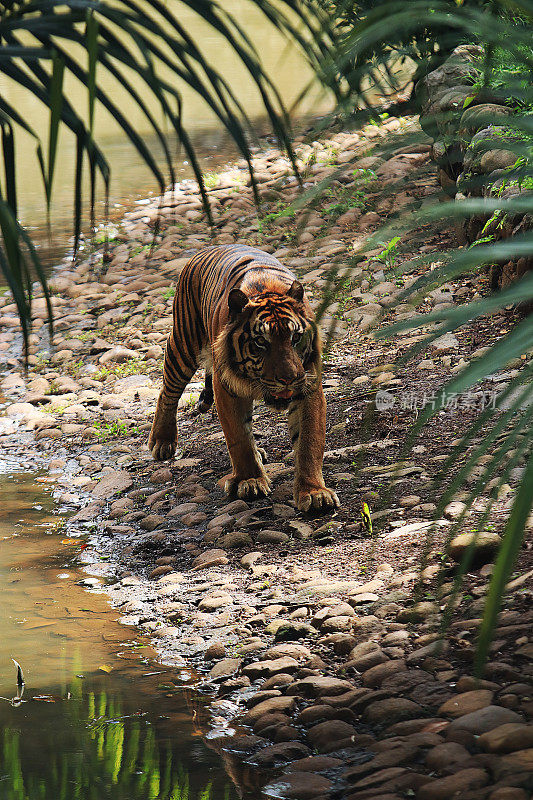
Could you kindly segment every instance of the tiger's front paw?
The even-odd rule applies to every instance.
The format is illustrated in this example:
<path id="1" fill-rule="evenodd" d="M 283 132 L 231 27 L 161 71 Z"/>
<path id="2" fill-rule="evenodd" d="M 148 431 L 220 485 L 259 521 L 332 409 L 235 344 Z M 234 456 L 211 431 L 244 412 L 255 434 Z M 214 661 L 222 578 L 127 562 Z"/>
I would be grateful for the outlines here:
<path id="1" fill-rule="evenodd" d="M 224 487 L 225 492 L 230 495 L 236 496 L 241 499 L 251 499 L 268 495 L 271 491 L 271 481 L 265 476 L 257 477 L 240 480 L 236 477 L 232 477 L 227 480 Z"/>
<path id="2" fill-rule="evenodd" d="M 338 497 L 333 490 L 325 487 L 319 488 L 300 488 L 295 490 L 295 500 L 299 510 L 303 512 L 318 513 L 327 513 L 339 508 L 340 504 Z"/>
<path id="3" fill-rule="evenodd" d="M 151 452 L 154 459 L 158 461 L 170 460 L 175 454 L 177 446 L 177 431 L 173 432 L 152 431 L 149 438 L 148 447 Z"/>

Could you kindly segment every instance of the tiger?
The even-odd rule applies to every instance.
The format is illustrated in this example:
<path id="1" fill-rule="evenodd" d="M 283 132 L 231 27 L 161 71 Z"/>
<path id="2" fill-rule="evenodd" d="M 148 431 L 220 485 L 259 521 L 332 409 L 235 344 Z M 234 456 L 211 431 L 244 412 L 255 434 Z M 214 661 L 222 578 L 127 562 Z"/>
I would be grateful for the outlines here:
<path id="1" fill-rule="evenodd" d="M 166 344 L 162 385 L 147 446 L 157 461 L 172 459 L 177 447 L 177 407 L 182 393 L 199 366 L 206 366 L 205 387 L 199 397 L 198 411 L 205 412 L 215 403 L 231 462 L 232 471 L 222 482 L 227 495 L 247 499 L 269 495 L 272 487 L 252 431 L 253 404 L 260 401 L 277 410 L 288 410 L 288 425 L 295 456 L 294 501 L 300 511 L 327 512 L 340 507 L 336 493 L 325 486 L 322 470 L 325 443 L 326 403 L 322 385 L 321 339 L 314 315 L 302 285 L 290 271 L 271 255 L 257 248 L 237 244 L 206 247 L 191 257 L 180 272 L 173 304 L 173 327 Z"/>

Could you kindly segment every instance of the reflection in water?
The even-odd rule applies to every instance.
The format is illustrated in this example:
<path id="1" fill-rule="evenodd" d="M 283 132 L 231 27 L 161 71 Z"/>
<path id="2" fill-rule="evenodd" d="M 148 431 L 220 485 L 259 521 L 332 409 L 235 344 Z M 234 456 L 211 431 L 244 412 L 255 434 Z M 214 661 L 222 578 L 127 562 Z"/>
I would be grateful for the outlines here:
<path id="1" fill-rule="evenodd" d="M 71 699 L 49 697 L 30 701 L 15 709 L 5 704 L 0 711 L 0 720 L 3 729 L 0 735 L 0 799 L 5 800 L 144 800 L 211 800 L 230 800 L 235 794 L 227 779 L 221 775 L 216 758 L 199 740 L 195 742 L 180 719 L 170 735 L 148 713 L 133 710 L 137 701 L 117 692 L 95 687 L 88 692 L 79 678 L 70 685 Z M 166 720 L 173 718 L 172 703 L 165 703 Z"/>
<path id="2" fill-rule="evenodd" d="M 117 622 L 103 595 L 86 593 L 77 582 L 84 577 L 75 564 L 81 541 L 65 539 L 60 517 L 55 513 L 50 484 L 35 474 L 10 471 L 0 477 L 0 604 L 0 800 L 193 800 L 233 800 L 236 795 L 219 756 L 206 746 L 203 737 L 204 702 L 182 685 L 175 672 L 152 664 L 150 648 Z M 26 684 L 21 704 L 9 702 L 17 694 L 17 673 L 12 657 L 21 663 Z"/>
<path id="3" fill-rule="evenodd" d="M 289 108 L 312 77 L 311 68 L 299 49 L 278 32 L 258 7 L 247 0 L 224 0 L 223 10 L 240 25 L 258 49 L 262 64 Z M 263 102 L 256 85 L 236 53 L 214 27 L 207 24 L 194 10 L 194 5 L 177 0 L 164 0 L 169 12 L 173 13 L 207 59 L 224 77 L 251 119 L 255 120 L 265 114 Z M 111 166 L 110 206 L 125 199 L 131 199 L 158 189 L 156 180 L 111 115 L 99 104 L 95 117 L 95 136 Z M 163 65 L 157 64 L 156 72 L 178 88 L 182 98 L 183 124 L 193 140 L 206 171 L 212 170 L 236 154 L 236 148 L 200 95 Z M 46 246 L 45 228 L 46 206 L 34 139 L 21 130 L 17 135 L 17 180 L 19 188 L 19 210 L 23 224 L 41 228 L 41 245 Z M 60 131 L 58 165 L 54 179 L 52 218 L 55 239 L 64 242 L 72 235 L 73 192 L 76 151 L 75 136 L 65 127 Z M 144 137 L 148 147 L 167 175 L 162 149 L 149 121 L 121 82 L 104 69 L 97 72 L 98 83 L 113 99 L 138 134 Z M 22 114 L 45 143 L 49 125 L 49 111 L 21 86 L 3 75 L 0 79 L 0 95 Z M 80 115 L 85 115 L 88 105 L 86 88 L 69 73 L 65 82 L 65 93 Z M 330 100 L 320 95 L 317 87 L 299 107 L 299 114 L 314 113 L 331 106 Z M 170 145 L 178 180 L 192 175 L 186 155 L 172 139 Z M 74 43 L 68 43 L 65 49 L 76 59 L 84 63 L 87 55 Z M 135 91 L 144 96 L 146 85 L 134 74 L 128 76 Z M 89 179 L 85 169 L 85 196 L 88 197 Z M 57 259 L 61 252 L 56 248 L 53 253 Z M 163 27 L 169 24 L 158 18 Z M 157 119 L 157 109 L 151 109 Z"/>

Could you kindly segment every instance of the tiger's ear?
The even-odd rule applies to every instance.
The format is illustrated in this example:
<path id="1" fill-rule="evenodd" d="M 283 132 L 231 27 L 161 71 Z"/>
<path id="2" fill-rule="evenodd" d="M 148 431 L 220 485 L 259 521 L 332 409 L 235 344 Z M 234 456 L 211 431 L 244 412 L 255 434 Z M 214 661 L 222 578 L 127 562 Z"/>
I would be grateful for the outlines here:
<path id="1" fill-rule="evenodd" d="M 241 314 L 249 300 L 248 296 L 241 290 L 238 288 L 234 288 L 229 292 L 228 299 L 228 305 L 231 312 L 237 313 Z"/>
<path id="2" fill-rule="evenodd" d="M 304 287 L 300 282 L 295 280 L 292 284 L 288 292 L 288 295 L 300 303 L 303 299 L 304 295 Z"/>

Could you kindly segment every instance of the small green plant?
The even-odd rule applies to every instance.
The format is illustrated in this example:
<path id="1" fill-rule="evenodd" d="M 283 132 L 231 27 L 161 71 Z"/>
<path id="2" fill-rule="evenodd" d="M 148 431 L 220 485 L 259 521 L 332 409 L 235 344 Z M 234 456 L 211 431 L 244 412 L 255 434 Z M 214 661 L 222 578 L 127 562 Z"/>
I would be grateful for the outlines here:
<path id="1" fill-rule="evenodd" d="M 370 259 L 372 261 L 379 261 L 385 264 L 388 269 L 392 269 L 396 262 L 397 252 L 399 244 L 401 240 L 399 236 L 396 236 L 387 243 L 377 255 Z"/>
<path id="2" fill-rule="evenodd" d="M 205 187 L 208 189 L 213 189 L 218 185 L 219 181 L 219 173 L 205 173 L 203 177 Z"/>
<path id="3" fill-rule="evenodd" d="M 168 300 L 173 298 L 175 294 L 175 289 L 171 287 L 169 287 L 169 288 L 165 290 L 161 296 L 163 300 Z"/>
<path id="4" fill-rule="evenodd" d="M 102 440 L 106 440 L 123 437 L 138 433 L 138 428 L 136 427 L 129 428 L 128 425 L 120 420 L 117 420 L 109 423 L 95 422 L 93 427 L 97 430 L 96 436 Z"/>
<path id="5" fill-rule="evenodd" d="M 94 374 L 93 379 L 98 381 L 102 381 L 110 375 L 114 375 L 117 377 L 125 377 L 143 372 L 144 362 L 141 358 L 135 358 L 121 364 L 104 365 Z"/>

